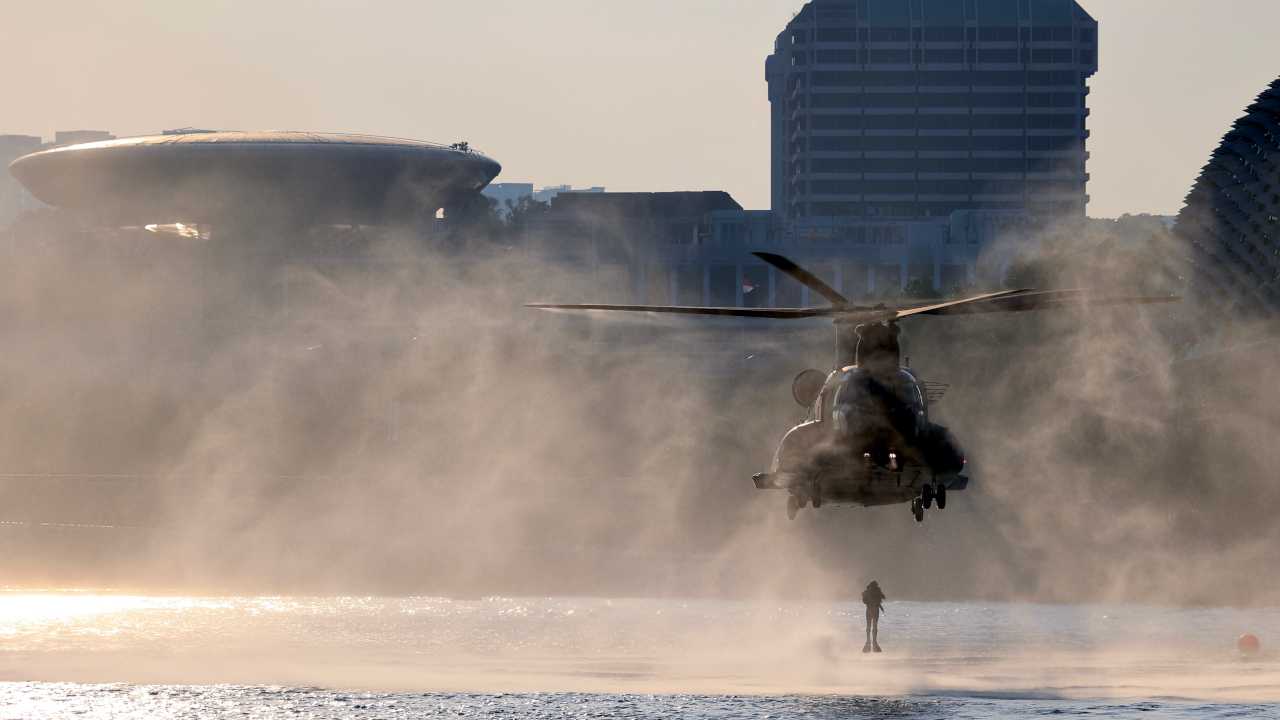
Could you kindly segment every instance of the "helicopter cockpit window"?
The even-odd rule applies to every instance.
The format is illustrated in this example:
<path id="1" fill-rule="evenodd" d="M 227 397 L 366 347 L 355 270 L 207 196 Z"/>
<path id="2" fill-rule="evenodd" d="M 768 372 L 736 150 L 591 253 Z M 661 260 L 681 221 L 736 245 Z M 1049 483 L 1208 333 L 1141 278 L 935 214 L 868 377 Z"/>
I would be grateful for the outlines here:
<path id="1" fill-rule="evenodd" d="M 820 422 L 825 420 L 826 416 L 830 414 L 834 407 L 834 400 L 838 386 L 827 386 L 820 394 L 815 404 L 814 411 L 815 419 Z"/>
<path id="2" fill-rule="evenodd" d="M 846 383 L 842 385 L 837 399 L 839 403 L 862 408 L 862 412 L 872 412 L 883 405 L 888 398 L 893 398 L 897 404 L 906 406 L 915 411 L 924 411 L 924 401 L 918 385 L 909 373 L 901 372 L 887 377 L 876 377 L 866 372 L 853 372 Z"/>
<path id="3" fill-rule="evenodd" d="M 894 393 L 901 403 L 909 406 L 916 411 L 921 413 L 924 409 L 924 400 L 919 387 L 913 376 L 904 371 L 900 371 L 895 379 Z"/>

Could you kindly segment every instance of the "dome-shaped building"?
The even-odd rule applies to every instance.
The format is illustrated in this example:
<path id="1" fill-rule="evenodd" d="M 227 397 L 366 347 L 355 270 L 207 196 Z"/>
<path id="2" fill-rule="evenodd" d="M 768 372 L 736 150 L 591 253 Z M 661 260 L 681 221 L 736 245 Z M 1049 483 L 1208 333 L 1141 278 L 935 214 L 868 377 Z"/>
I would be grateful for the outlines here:
<path id="1" fill-rule="evenodd" d="M 1271 84 L 1234 124 L 1208 162 L 1187 197 L 1185 206 L 1179 215 L 1175 231 L 1189 248 L 1191 294 L 1201 309 L 1216 315 L 1227 311 L 1241 318 L 1280 317 L 1280 78 Z"/>

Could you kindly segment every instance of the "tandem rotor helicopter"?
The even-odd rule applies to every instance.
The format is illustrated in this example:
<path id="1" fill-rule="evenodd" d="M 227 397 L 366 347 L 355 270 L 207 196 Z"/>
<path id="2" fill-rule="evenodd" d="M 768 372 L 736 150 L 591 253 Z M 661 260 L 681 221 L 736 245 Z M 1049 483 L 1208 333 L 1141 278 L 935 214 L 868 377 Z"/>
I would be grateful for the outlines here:
<path id="1" fill-rule="evenodd" d="M 835 326 L 836 348 L 835 368 L 826 374 L 809 368 L 795 377 L 792 388 L 795 401 L 809 409 L 805 420 L 783 435 L 769 470 L 753 476 L 755 488 L 787 491 L 787 516 L 792 519 L 808 504 L 817 509 L 828 503 L 874 506 L 908 503 L 917 522 L 923 521 L 924 511 L 934 504 L 944 510 L 949 492 L 967 487 L 966 456 L 949 429 L 929 420 L 929 404 L 940 399 L 947 386 L 922 381 L 901 359 L 898 321 L 909 317 L 1028 311 L 1083 304 L 1092 306 L 1173 302 L 1177 297 L 1090 298 L 1081 290 L 1010 290 L 939 303 L 904 307 L 855 305 L 816 276 L 782 255 L 759 252 L 752 254 L 824 297 L 832 306 L 816 308 L 755 308 L 588 304 L 527 304 L 531 308 L 555 310 L 593 310 L 780 319 L 831 317 Z"/>

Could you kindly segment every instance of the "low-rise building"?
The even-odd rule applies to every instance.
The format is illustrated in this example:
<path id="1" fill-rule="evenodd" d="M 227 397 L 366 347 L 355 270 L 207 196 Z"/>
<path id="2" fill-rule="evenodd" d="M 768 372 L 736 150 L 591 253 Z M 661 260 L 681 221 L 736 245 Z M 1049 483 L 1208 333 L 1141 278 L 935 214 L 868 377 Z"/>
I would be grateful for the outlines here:
<path id="1" fill-rule="evenodd" d="M 42 138 L 36 136 L 20 135 L 0 135 L 0 230 L 8 226 L 24 211 L 41 205 L 7 170 L 9 164 L 19 157 L 40 150 L 42 146 Z"/>
<path id="2" fill-rule="evenodd" d="M 795 259 L 852 300 L 956 292 L 977 283 L 981 254 L 998 237 L 1035 232 L 1024 213 L 963 211 L 953 213 L 947 221 L 891 222 L 854 221 L 830 218 L 783 226 L 770 211 L 746 210 L 724 191 L 693 192 L 568 194 L 557 197 L 548 213 L 527 229 L 526 244 L 530 251 L 550 261 L 576 265 L 593 278 L 594 299 L 603 302 L 755 307 L 821 306 L 825 301 L 751 254 L 758 251 L 781 253 Z"/>

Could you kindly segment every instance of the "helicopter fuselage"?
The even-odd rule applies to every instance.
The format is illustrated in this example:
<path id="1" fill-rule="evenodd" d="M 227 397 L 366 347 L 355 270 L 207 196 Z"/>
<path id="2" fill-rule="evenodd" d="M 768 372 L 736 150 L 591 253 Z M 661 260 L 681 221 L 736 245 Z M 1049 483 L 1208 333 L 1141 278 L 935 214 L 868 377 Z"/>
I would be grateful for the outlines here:
<path id="1" fill-rule="evenodd" d="M 787 490 L 792 497 L 788 508 L 812 503 L 815 508 L 825 503 L 871 506 L 915 502 L 924 497 L 938 497 L 944 505 L 947 490 L 960 490 L 967 486 L 964 454 L 947 429 L 929 420 L 928 393 L 913 372 L 895 365 L 877 368 L 853 365 L 831 372 L 809 409 L 807 419 L 787 432 L 780 443 L 769 471 L 754 476 L 757 488 Z"/>

